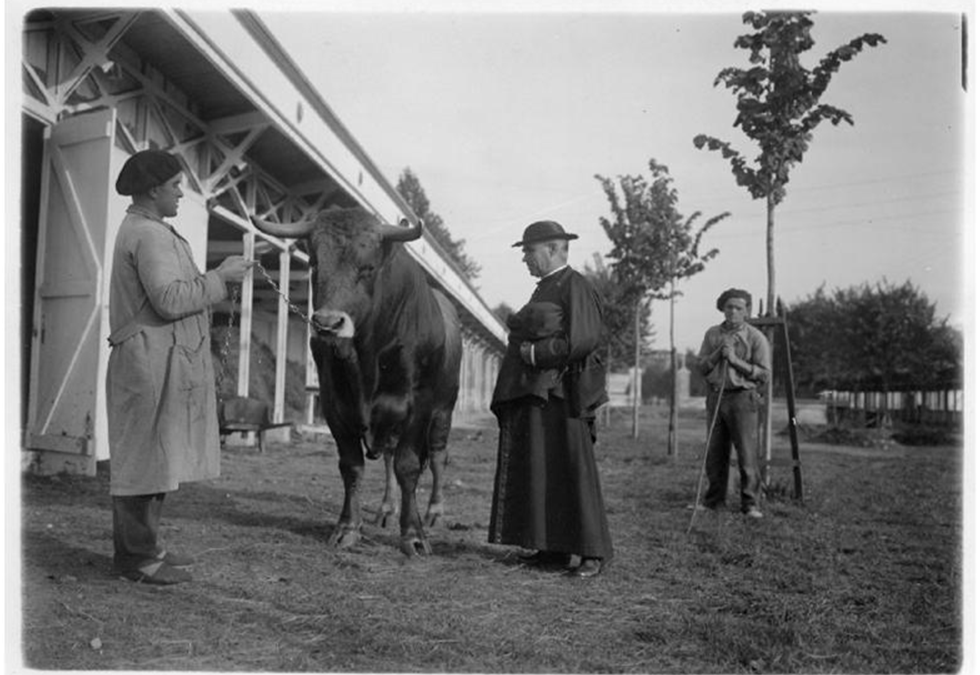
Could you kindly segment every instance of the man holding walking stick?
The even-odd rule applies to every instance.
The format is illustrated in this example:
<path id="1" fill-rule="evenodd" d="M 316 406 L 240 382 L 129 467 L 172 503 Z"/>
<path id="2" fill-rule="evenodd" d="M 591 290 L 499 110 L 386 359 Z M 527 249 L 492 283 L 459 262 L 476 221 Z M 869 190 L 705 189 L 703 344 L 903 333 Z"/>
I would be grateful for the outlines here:
<path id="1" fill-rule="evenodd" d="M 722 323 L 707 329 L 699 354 L 699 365 L 709 387 L 706 405 L 709 425 L 705 464 L 708 487 L 702 504 L 710 510 L 725 506 L 731 448 L 734 444 L 737 455 L 741 481 L 741 511 L 750 518 L 762 518 L 759 499 L 761 481 L 756 448 L 758 413 L 761 397 L 756 388 L 768 380 L 771 369 L 770 345 L 763 333 L 747 323 L 752 301 L 751 295 L 743 289 L 729 288 L 717 299 L 716 307 L 726 315 Z"/>

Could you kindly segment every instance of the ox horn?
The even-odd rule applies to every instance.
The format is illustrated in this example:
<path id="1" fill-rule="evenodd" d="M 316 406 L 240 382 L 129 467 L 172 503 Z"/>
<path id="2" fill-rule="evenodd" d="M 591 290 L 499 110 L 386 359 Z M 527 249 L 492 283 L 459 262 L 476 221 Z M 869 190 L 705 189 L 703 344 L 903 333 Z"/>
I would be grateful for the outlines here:
<path id="1" fill-rule="evenodd" d="M 415 225 L 410 227 L 407 219 L 403 218 L 400 222 L 402 226 L 395 226 L 386 224 L 382 224 L 381 228 L 383 241 L 392 242 L 404 242 L 416 240 L 422 236 L 422 223 L 421 219 L 417 220 Z"/>
<path id="2" fill-rule="evenodd" d="M 251 219 L 257 229 L 266 234 L 283 238 L 303 238 L 311 232 L 316 220 L 306 220 L 289 223 L 278 223 L 260 219 L 253 216 Z"/>

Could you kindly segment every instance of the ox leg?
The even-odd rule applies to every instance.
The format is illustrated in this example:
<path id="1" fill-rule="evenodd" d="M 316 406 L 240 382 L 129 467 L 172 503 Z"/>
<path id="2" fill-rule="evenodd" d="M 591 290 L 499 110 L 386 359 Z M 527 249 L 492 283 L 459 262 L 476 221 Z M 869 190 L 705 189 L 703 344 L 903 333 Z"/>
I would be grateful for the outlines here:
<path id="1" fill-rule="evenodd" d="M 361 524 L 362 520 L 359 500 L 360 488 L 364 473 L 364 459 L 359 440 L 346 439 L 342 441 L 338 439 L 338 451 L 340 456 L 339 467 L 343 481 L 345 494 L 343 507 L 336 527 L 328 542 L 330 546 L 338 548 L 350 548 L 360 540 Z"/>
<path id="2" fill-rule="evenodd" d="M 400 548 L 407 557 L 415 557 L 421 555 L 430 555 L 431 551 L 418 510 L 416 498 L 416 490 L 421 471 L 420 461 L 417 452 L 412 448 L 400 446 L 396 452 L 395 463 L 395 473 L 401 492 L 401 503 L 400 526 L 401 535 Z"/>
<path id="3" fill-rule="evenodd" d="M 443 494 L 444 480 L 444 471 L 448 461 L 447 445 L 451 422 L 451 411 L 436 411 L 433 415 L 428 434 L 430 472 L 432 476 L 432 488 L 424 525 L 429 528 L 435 526 L 445 513 L 445 507 Z"/>
<path id="4" fill-rule="evenodd" d="M 385 488 L 381 504 L 380 505 L 375 524 L 379 525 L 383 528 L 387 527 L 388 520 L 399 514 L 399 508 L 394 498 L 395 491 L 398 487 L 393 466 L 394 460 L 392 452 L 384 452 L 385 476 Z"/>
<path id="5" fill-rule="evenodd" d="M 443 493 L 444 470 L 448 459 L 448 454 L 445 448 L 439 451 L 430 452 L 430 470 L 432 477 L 432 488 L 424 522 L 426 527 L 435 527 L 445 514 L 445 507 Z"/>

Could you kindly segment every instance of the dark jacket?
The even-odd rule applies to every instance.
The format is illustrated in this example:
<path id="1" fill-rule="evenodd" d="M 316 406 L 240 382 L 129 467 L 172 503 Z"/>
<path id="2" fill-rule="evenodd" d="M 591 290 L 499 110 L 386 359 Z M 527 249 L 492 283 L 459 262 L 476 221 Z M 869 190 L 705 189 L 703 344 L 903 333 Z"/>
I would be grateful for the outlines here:
<path id="1" fill-rule="evenodd" d="M 575 270 L 567 267 L 541 280 L 527 305 L 516 314 L 509 323 L 511 335 L 495 388 L 491 408 L 495 412 L 501 404 L 531 396 L 545 400 L 550 396 L 568 399 L 571 417 L 590 417 L 596 408 L 608 400 L 605 383 L 605 367 L 598 351 L 602 328 L 601 304 L 598 295 L 589 281 Z M 533 342 L 535 366 L 525 364 L 520 355 L 520 344 L 525 341 Z"/>

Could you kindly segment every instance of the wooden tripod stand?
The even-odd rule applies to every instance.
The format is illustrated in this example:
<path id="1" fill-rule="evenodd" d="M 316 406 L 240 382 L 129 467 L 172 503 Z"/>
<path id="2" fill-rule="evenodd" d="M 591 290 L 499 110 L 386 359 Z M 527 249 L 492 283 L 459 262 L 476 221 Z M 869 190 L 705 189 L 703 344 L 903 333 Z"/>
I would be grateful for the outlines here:
<path id="1" fill-rule="evenodd" d="M 787 324 L 785 317 L 767 317 L 748 318 L 748 323 L 760 329 L 766 334 L 771 346 L 775 346 L 774 334 L 779 338 L 783 347 L 781 360 L 786 381 L 786 387 L 788 422 L 791 447 L 791 465 L 793 469 L 794 489 L 794 499 L 803 500 L 803 486 L 796 415 L 795 388 Z M 768 486 L 771 462 L 771 444 L 767 442 L 765 450 L 763 483 Z M 767 422 L 771 424 L 772 403 L 771 388 L 769 386 L 765 402 Z"/>

